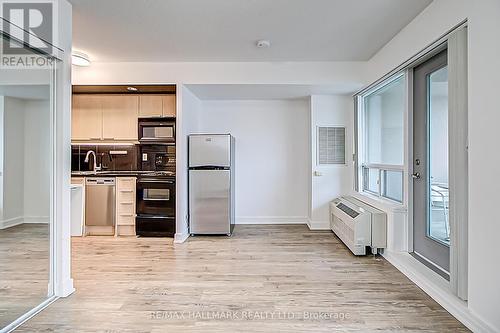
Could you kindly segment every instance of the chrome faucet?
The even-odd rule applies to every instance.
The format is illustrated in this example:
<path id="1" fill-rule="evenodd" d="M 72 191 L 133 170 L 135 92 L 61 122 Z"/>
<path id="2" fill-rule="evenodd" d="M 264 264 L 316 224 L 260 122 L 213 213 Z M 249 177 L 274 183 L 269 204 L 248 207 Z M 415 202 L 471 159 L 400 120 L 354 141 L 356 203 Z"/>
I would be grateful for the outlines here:
<path id="1" fill-rule="evenodd" d="M 95 153 L 93 150 L 89 150 L 86 155 L 84 162 L 87 163 L 89 163 L 89 158 L 92 153 L 93 157 L 93 170 L 94 172 L 102 170 L 101 169 L 101 164 L 97 165 L 97 158 Z"/>

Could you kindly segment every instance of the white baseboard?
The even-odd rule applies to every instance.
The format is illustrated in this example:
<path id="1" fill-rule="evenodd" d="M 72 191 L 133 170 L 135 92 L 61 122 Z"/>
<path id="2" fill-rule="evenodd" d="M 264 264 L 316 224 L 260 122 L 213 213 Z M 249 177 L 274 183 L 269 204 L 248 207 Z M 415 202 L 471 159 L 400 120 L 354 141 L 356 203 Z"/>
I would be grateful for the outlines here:
<path id="1" fill-rule="evenodd" d="M 174 238 L 174 243 L 177 244 L 184 243 L 190 236 L 190 234 L 186 233 L 175 233 Z"/>
<path id="2" fill-rule="evenodd" d="M 26 223 L 28 224 L 33 223 L 49 223 L 49 217 L 45 216 L 20 216 L 18 217 L 12 218 L 1 221 L 0 222 L 0 230 L 5 229 L 19 225 Z"/>
<path id="3" fill-rule="evenodd" d="M 49 217 L 47 216 L 25 216 L 24 219 L 24 223 L 49 223 Z"/>
<path id="4" fill-rule="evenodd" d="M 307 224 L 307 217 L 297 216 L 237 216 L 235 223 L 238 224 Z"/>
<path id="5" fill-rule="evenodd" d="M 329 221 L 313 221 L 309 220 L 308 219 L 307 224 L 310 230 L 331 230 Z"/>
<path id="6" fill-rule="evenodd" d="M 20 216 L 21 217 L 17 217 L 4 220 L 0 221 L 0 230 L 5 229 L 19 225 L 23 223 L 24 223 L 24 217 Z"/>
<path id="7" fill-rule="evenodd" d="M 414 258 L 409 253 L 403 252 L 396 252 L 385 250 L 382 256 L 400 271 L 451 314 L 468 328 L 474 332 L 479 332 L 492 333 L 498 331 L 473 314 L 468 307 L 467 302 L 461 300 L 451 292 L 448 282 Z"/>

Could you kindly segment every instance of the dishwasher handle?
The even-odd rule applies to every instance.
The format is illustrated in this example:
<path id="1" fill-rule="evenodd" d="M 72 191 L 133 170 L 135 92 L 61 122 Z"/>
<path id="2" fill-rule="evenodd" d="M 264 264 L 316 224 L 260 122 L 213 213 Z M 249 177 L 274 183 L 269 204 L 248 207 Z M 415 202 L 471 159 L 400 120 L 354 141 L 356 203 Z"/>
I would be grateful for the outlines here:
<path id="1" fill-rule="evenodd" d="M 86 178 L 86 184 L 89 185 L 104 185 L 111 186 L 115 185 L 115 179 L 113 178 Z"/>

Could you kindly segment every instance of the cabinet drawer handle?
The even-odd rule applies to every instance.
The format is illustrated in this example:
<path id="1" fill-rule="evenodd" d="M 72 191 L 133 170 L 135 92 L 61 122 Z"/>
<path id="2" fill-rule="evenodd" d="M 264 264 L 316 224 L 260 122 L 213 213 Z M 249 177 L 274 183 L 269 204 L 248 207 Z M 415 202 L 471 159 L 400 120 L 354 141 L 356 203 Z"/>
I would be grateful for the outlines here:
<path id="1" fill-rule="evenodd" d="M 116 138 L 112 137 L 104 137 L 103 140 L 113 140 Z"/>
<path id="2" fill-rule="evenodd" d="M 120 190 L 120 192 L 125 193 L 131 193 L 134 191 L 132 190 Z"/>
<path id="3" fill-rule="evenodd" d="M 101 140 L 101 138 L 99 137 L 92 137 L 89 139 L 94 140 Z"/>
<path id="4" fill-rule="evenodd" d="M 125 217 L 133 217 L 133 214 L 120 214 L 120 216 Z"/>
<path id="5" fill-rule="evenodd" d="M 135 203 L 133 202 L 120 202 L 120 204 L 127 205 L 131 205 Z"/>

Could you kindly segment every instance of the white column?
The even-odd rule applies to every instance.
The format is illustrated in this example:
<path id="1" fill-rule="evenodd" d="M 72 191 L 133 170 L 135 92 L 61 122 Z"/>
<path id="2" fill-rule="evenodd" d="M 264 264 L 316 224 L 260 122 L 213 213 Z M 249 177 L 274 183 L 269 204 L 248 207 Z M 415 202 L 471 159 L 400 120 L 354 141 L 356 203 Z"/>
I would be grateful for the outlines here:
<path id="1" fill-rule="evenodd" d="M 71 294 L 74 290 L 71 272 L 70 204 L 71 152 L 71 97 L 72 93 L 71 82 L 71 61 L 72 39 L 72 7 L 67 1 L 61 0 L 53 3 L 56 7 L 57 27 L 54 44 L 63 50 L 62 60 L 58 65 L 56 79 L 56 97 L 55 152 L 56 159 L 55 164 L 55 210 L 54 214 L 55 220 L 55 232 L 54 236 L 55 246 L 54 260 L 55 268 L 54 284 L 56 296 L 65 297 Z"/>

